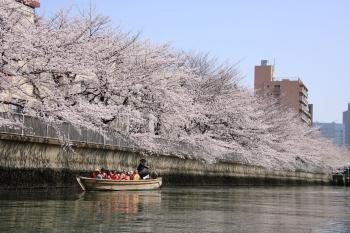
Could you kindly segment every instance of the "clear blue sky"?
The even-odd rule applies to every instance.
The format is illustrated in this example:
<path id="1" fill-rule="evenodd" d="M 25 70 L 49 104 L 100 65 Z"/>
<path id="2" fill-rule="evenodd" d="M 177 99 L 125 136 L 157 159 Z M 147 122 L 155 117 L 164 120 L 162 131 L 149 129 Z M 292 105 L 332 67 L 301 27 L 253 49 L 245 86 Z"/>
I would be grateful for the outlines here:
<path id="1" fill-rule="evenodd" d="M 244 84 L 249 87 L 253 88 L 253 77 L 254 65 L 259 64 L 261 59 L 276 60 L 276 77 L 300 77 L 309 89 L 309 102 L 314 104 L 314 120 L 325 122 L 342 122 L 342 112 L 346 110 L 350 97 L 350 1 L 346 0 L 212 0 L 110 0 L 91 0 L 91 2 L 101 14 L 111 17 L 114 24 L 126 32 L 141 32 L 142 37 L 157 43 L 169 42 L 176 48 L 184 49 L 189 51 L 208 52 L 222 61 L 233 63 L 239 62 L 239 69 L 245 77 Z M 89 0 L 41 0 L 41 8 L 36 11 L 47 16 L 62 8 L 71 8 L 73 13 L 78 9 L 88 9 L 90 2 Z"/>

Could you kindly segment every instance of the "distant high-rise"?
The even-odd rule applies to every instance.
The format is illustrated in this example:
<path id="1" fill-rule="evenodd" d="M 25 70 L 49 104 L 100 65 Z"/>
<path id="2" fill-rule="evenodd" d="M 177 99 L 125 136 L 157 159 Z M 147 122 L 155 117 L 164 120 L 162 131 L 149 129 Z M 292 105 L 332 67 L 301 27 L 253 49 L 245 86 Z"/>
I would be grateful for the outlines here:
<path id="1" fill-rule="evenodd" d="M 282 104 L 293 109 L 300 114 L 301 119 L 309 125 L 312 125 L 312 105 L 308 105 L 308 90 L 307 88 L 300 79 L 295 80 L 283 79 L 281 81 L 275 80 L 274 73 L 274 65 L 268 65 L 268 60 L 262 60 L 260 66 L 255 66 L 255 71 L 254 88 L 256 93 L 268 95 L 279 99 Z"/>
<path id="2" fill-rule="evenodd" d="M 345 128 L 344 139 L 344 143 L 346 147 L 350 148 L 350 102 L 348 105 L 348 110 L 343 112 L 343 123 Z"/>
<path id="3" fill-rule="evenodd" d="M 314 127 L 319 128 L 322 136 L 329 139 L 335 144 L 339 146 L 343 146 L 344 144 L 344 125 L 339 123 L 331 122 L 333 123 L 325 123 L 315 122 L 313 125 Z"/>

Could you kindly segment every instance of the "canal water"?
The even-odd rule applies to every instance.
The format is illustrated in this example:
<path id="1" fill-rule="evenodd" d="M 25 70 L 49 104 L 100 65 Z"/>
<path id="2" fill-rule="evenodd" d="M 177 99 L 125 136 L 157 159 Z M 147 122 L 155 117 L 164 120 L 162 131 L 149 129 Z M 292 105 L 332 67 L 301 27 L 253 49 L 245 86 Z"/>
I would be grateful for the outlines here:
<path id="1" fill-rule="evenodd" d="M 156 191 L 128 192 L 94 192 L 84 193 L 71 189 L 36 191 L 0 191 L 0 232 L 95 232 L 190 232 L 267 232 L 316 232 L 321 233 L 332 232 L 350 232 L 350 189 L 343 187 L 323 187 L 319 186 L 297 187 L 210 187 L 169 187 Z"/>

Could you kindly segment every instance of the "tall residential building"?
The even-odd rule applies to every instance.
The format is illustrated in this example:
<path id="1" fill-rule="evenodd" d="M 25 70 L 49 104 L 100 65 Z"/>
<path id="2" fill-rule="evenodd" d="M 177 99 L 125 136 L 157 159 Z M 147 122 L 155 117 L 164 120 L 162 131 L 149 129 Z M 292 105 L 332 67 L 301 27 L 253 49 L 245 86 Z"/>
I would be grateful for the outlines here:
<path id="1" fill-rule="evenodd" d="M 23 3 L 23 4 L 28 6 L 32 8 L 36 8 L 40 7 L 40 0 L 15 0 L 18 2 Z"/>
<path id="2" fill-rule="evenodd" d="M 348 103 L 348 110 L 343 112 L 343 122 L 345 129 L 344 138 L 344 142 L 345 146 L 349 148 L 350 150 L 350 103 Z"/>
<path id="3" fill-rule="evenodd" d="M 274 71 L 274 65 L 269 65 L 267 60 L 261 60 L 261 65 L 255 67 L 255 71 L 254 88 L 256 93 L 268 95 L 279 99 L 282 104 L 293 109 L 300 114 L 301 119 L 309 125 L 312 125 L 312 105 L 308 105 L 308 90 L 307 88 L 300 79 L 295 80 L 285 79 L 279 80 L 275 80 Z"/>
<path id="4" fill-rule="evenodd" d="M 339 146 L 344 146 L 344 125 L 339 123 L 331 122 L 333 123 L 325 123 L 315 122 L 313 125 L 314 127 L 319 128 L 322 136 L 328 139 L 329 139 L 335 144 Z"/>

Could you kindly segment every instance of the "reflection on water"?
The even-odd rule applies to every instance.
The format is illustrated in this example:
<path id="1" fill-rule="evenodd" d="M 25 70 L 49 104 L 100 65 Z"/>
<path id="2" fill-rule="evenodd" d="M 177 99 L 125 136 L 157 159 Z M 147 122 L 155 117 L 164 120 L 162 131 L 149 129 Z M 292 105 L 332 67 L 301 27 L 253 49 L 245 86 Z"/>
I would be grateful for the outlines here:
<path id="1" fill-rule="evenodd" d="M 0 219 L 0 232 L 121 232 L 121 226 L 134 221 L 138 222 L 142 222 L 145 215 L 141 212 L 159 212 L 161 201 L 161 193 L 159 190 L 153 191 L 129 192 L 102 192 L 76 193 L 70 190 L 65 190 L 62 192 L 40 191 L 25 193 L 26 192 L 4 191 L 0 192 L 0 208 L 1 212 Z"/>
<path id="2" fill-rule="evenodd" d="M 186 188 L 182 187 L 166 188 L 157 191 L 127 192 L 98 192 L 78 193 L 72 190 L 19 192 L 15 191 L 0 191 L 0 232 L 192 232 L 306 232 L 326 233 L 331 232 L 350 232 L 350 189 L 331 187 L 312 187 L 208 187 Z"/>
<path id="3" fill-rule="evenodd" d="M 84 202 L 88 204 L 89 210 L 94 213 L 100 214 L 105 217 L 107 213 L 136 214 L 152 206 L 152 208 L 159 207 L 160 209 L 161 195 L 160 191 L 128 192 L 107 192 L 94 192 L 82 193 L 81 198 Z"/>

